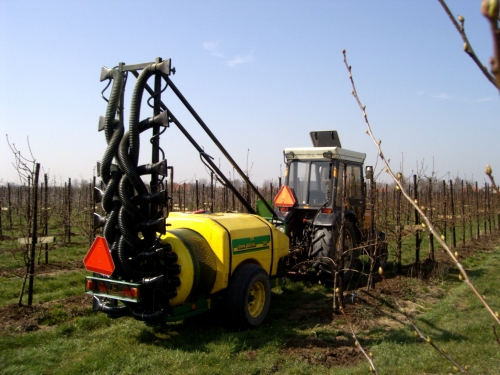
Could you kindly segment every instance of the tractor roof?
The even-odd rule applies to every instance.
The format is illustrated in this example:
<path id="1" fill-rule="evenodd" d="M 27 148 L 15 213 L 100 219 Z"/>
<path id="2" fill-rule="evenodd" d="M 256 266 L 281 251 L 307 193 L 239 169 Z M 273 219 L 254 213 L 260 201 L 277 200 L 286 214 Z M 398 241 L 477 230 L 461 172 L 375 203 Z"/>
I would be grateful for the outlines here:
<path id="1" fill-rule="evenodd" d="M 354 162 L 363 163 L 366 157 L 366 154 L 337 147 L 304 147 L 300 148 L 287 148 L 283 151 L 287 160 L 297 159 L 302 160 L 322 160 L 335 159 Z"/>

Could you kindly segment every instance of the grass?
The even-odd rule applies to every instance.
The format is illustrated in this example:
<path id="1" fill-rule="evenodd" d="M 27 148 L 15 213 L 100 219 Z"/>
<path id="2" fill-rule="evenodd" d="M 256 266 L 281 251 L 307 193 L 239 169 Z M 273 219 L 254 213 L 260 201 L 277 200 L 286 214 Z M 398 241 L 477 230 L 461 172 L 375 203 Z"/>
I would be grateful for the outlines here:
<path id="1" fill-rule="evenodd" d="M 417 325 L 441 347 L 451 354 L 460 364 L 469 366 L 472 373 L 496 373 L 500 367 L 499 346 L 494 340 L 491 325 L 493 321 L 485 309 L 471 292 L 469 287 L 463 283 L 454 278 L 446 281 L 453 284 L 453 288 L 447 297 L 443 299 L 430 310 L 417 319 Z M 380 368 L 384 368 L 384 373 L 412 374 L 417 373 L 425 373 L 438 374 L 450 372 L 451 367 L 439 354 L 419 339 L 414 338 L 410 328 L 392 332 L 380 342 L 370 349 L 374 352 L 391 352 L 391 359 L 383 355 L 379 362 Z M 500 289 L 500 281 L 497 270 L 500 266 L 500 252 L 498 249 L 478 264 L 476 259 L 471 259 L 477 266 L 469 272 L 475 284 L 481 292 L 485 292 L 491 305 L 498 309 L 500 305 L 500 297 L 494 291 Z"/>
<path id="2" fill-rule="evenodd" d="M 91 312 L 71 320 L 56 303 L 44 324 L 51 326 L 32 333 L 0 336 L 0 358 L 3 374 L 170 374 L 366 374 L 369 366 L 366 361 L 357 362 L 353 360 L 352 366 L 326 367 L 318 360 L 322 349 L 342 341 L 351 345 L 352 341 L 342 318 L 336 316 L 334 322 L 324 321 L 332 302 L 329 288 L 304 282 L 292 282 L 281 288 L 274 289 L 271 311 L 265 324 L 258 329 L 242 332 L 229 332 L 221 328 L 216 311 L 193 318 L 185 322 L 158 327 L 149 327 L 130 318 L 110 319 L 103 314 Z M 459 363 L 470 366 L 472 373 L 495 373 L 500 367 L 499 345 L 495 343 L 491 329 L 492 320 L 464 283 L 459 281 L 455 274 L 450 274 L 443 283 L 447 292 L 445 297 L 416 317 L 418 326 L 439 345 L 448 351 Z M 446 374 L 451 372 L 451 365 L 427 344 L 414 337 L 412 329 L 405 327 L 391 330 L 375 329 L 358 332 L 363 346 L 373 352 L 375 364 L 380 374 Z M 490 253 L 480 252 L 464 262 L 477 287 L 498 310 L 500 304 L 498 270 L 500 266 L 500 248 Z M 48 299 L 50 289 L 64 288 L 64 280 L 68 281 L 68 273 L 61 279 L 43 280 L 53 285 L 45 291 Z M 407 288 L 425 293 L 432 287 L 413 280 L 408 282 Z M 358 314 L 370 319 L 375 315 L 370 307 L 358 310 Z M 288 351 L 292 342 L 299 345 L 294 352 Z"/>
<path id="3" fill-rule="evenodd" d="M 270 313 L 264 325 L 258 329 L 242 332 L 228 332 L 222 328 L 216 310 L 180 323 L 152 328 L 131 318 L 109 319 L 106 315 L 88 310 L 76 318 L 63 307 L 62 302 L 56 303 L 36 319 L 41 327 L 38 331 L 19 334 L 3 334 L 0 338 L 1 374 L 170 374 L 359 374 L 368 373 L 368 362 L 353 358 L 350 365 L 337 366 L 320 360 L 328 348 L 335 348 L 341 343 L 354 350 L 352 339 L 343 316 L 336 316 L 331 322 L 331 290 L 321 285 L 314 285 L 304 282 L 292 282 L 283 287 L 274 289 Z M 421 295 L 432 294 L 432 286 L 413 279 L 406 279 L 399 292 L 402 298 L 422 306 L 415 317 L 420 328 L 440 346 L 447 350 L 459 363 L 470 366 L 472 373 L 495 373 L 500 366 L 499 346 L 495 343 L 491 327 L 492 320 L 464 283 L 459 281 L 455 270 L 439 281 L 442 292 L 436 304 L 423 300 Z M 357 331 L 363 346 L 373 352 L 375 364 L 380 374 L 445 374 L 451 372 L 451 365 L 427 344 L 415 338 L 410 327 L 389 329 L 374 327 Z M 499 288 L 500 248 L 492 252 L 479 252 L 463 262 L 475 284 L 496 310 L 500 310 Z M 47 302 L 79 295 L 83 292 L 86 271 L 79 269 L 36 276 L 34 303 Z M 74 237 L 75 243 L 56 246 L 49 256 L 50 263 L 64 263 L 83 259 L 88 249 L 81 238 Z M 17 303 L 22 280 L 18 277 L 2 277 L 0 281 L 0 307 Z M 0 273 L 12 276 L 14 271 L 22 265 L 22 259 L 14 259 L 10 250 L 16 241 L 0 241 Z M 370 321 L 380 315 L 376 307 L 359 305 L 354 314 L 359 321 Z M 414 237 L 408 237 L 403 247 L 403 264 L 414 262 Z M 421 245 L 421 259 L 425 256 L 428 245 L 426 234 Z M 385 309 L 394 303 L 386 295 L 381 303 Z M 457 244 L 460 237 L 457 226 Z"/>
<path id="4" fill-rule="evenodd" d="M 82 294 L 84 291 L 85 276 L 89 274 L 83 269 L 76 270 L 52 275 L 42 275 L 35 277 L 34 286 L 33 303 L 41 303 L 60 299 L 76 295 Z M 23 278 L 11 278 L 7 279 L 0 279 L 0 306 L 10 305 L 18 302 L 20 290 L 23 282 Z M 28 292 L 26 287 L 25 293 Z M 27 298 L 25 294 L 25 299 Z"/>

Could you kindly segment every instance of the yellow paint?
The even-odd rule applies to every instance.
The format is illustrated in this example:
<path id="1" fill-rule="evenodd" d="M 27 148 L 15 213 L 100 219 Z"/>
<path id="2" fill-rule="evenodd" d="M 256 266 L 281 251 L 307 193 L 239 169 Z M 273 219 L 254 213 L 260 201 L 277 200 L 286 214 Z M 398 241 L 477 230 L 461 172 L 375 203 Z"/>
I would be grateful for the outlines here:
<path id="1" fill-rule="evenodd" d="M 249 293 L 252 298 L 250 298 L 247 306 L 250 316 L 254 318 L 258 317 L 261 314 L 265 304 L 266 298 L 266 293 L 264 285 L 259 281 L 252 285 Z"/>
<path id="2" fill-rule="evenodd" d="M 194 230 L 204 237 L 215 254 L 216 262 L 216 278 L 212 293 L 216 292 L 227 287 L 228 283 L 228 272 L 225 272 L 225 268 L 224 264 L 229 264 L 229 252 L 223 250 L 229 248 L 229 239 L 225 230 L 217 223 L 208 217 L 217 215 L 194 214 L 189 214 L 173 212 L 169 214 L 166 222 L 171 225 L 167 227 L 167 231 L 170 229 L 177 229 L 184 228 Z"/>
<path id="3" fill-rule="evenodd" d="M 166 234 L 161 237 L 162 243 L 169 243 L 172 247 L 172 251 L 177 254 L 178 258 L 177 264 L 181 266 L 181 271 L 178 276 L 181 282 L 180 286 L 177 289 L 177 296 L 169 300 L 171 306 L 176 306 L 186 301 L 191 291 L 193 284 L 194 266 L 192 257 L 182 241 L 172 233 L 167 232 Z"/>
<path id="4" fill-rule="evenodd" d="M 280 258 L 288 255 L 289 243 L 288 237 L 262 218 L 256 215 L 237 213 L 195 214 L 171 212 L 166 221 L 169 225 L 166 230 L 172 229 L 187 228 L 195 231 L 205 238 L 215 255 L 216 261 L 216 279 L 211 294 L 228 287 L 230 256 L 232 252 L 231 240 L 269 235 L 273 242 L 267 250 L 250 251 L 232 255 L 231 273 L 242 263 L 250 262 L 260 265 L 267 273 L 272 268 L 270 277 L 277 273 L 277 265 Z M 274 246 L 274 253 L 273 263 L 271 266 L 271 252 Z M 186 248 L 181 247 L 181 252 L 188 252 Z"/>

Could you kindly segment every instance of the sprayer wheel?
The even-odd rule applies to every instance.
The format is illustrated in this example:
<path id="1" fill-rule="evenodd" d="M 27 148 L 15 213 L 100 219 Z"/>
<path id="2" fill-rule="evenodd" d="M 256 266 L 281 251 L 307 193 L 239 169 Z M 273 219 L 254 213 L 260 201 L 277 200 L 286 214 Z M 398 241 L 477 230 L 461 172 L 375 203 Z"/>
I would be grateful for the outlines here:
<path id="1" fill-rule="evenodd" d="M 253 264 L 244 264 L 237 268 L 230 281 L 226 296 L 225 307 L 225 325 L 232 330 L 238 330 L 257 327 L 263 322 L 269 310 L 271 295 L 271 289 L 268 275 L 260 266 Z"/>

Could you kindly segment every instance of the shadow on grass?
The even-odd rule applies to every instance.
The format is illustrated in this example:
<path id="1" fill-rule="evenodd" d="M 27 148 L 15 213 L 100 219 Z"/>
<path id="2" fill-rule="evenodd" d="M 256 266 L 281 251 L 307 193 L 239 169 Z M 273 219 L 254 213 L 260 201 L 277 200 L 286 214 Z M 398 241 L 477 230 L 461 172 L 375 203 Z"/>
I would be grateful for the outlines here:
<path id="1" fill-rule="evenodd" d="M 137 338 L 137 342 L 186 351 L 208 351 L 213 343 L 230 345 L 233 352 L 259 349 L 272 342 L 284 347 L 291 343 L 296 347 L 306 347 L 338 344 L 339 336 L 345 336 L 347 340 L 343 345 L 352 345 L 351 334 L 339 331 L 335 323 L 345 324 L 343 316 L 334 313 L 332 288 L 305 281 L 297 281 L 273 290 L 271 306 L 266 321 L 257 329 L 238 332 L 232 332 L 223 328 L 222 315 L 220 310 L 215 309 L 182 322 L 155 327 L 144 326 Z M 354 288 L 365 288 L 368 279 L 364 276 L 352 278 L 346 289 L 346 305 L 351 305 L 357 320 L 370 319 L 359 315 L 355 308 L 360 304 L 366 306 L 365 296 L 377 305 L 372 306 L 378 315 L 382 315 L 391 320 L 396 320 L 401 326 L 408 323 L 395 314 L 390 313 L 394 306 L 389 296 L 358 289 L 356 303 L 351 303 L 349 297 Z M 389 334 L 388 340 L 411 342 L 415 341 L 412 335 L 398 329 Z M 363 340 L 368 345 L 379 342 L 379 337 Z M 380 310 L 381 305 L 387 307 L 389 311 Z M 321 340 L 316 335 L 317 331 L 321 331 Z M 398 275 L 390 274 L 393 279 Z M 376 280 L 381 280 L 377 274 Z"/>
<path id="2" fill-rule="evenodd" d="M 432 336 L 435 338 L 445 341 L 465 341 L 469 338 L 465 335 L 454 333 L 450 331 L 439 327 L 434 324 L 434 323 L 427 319 L 420 317 L 417 321 L 423 323 L 426 325 L 434 331 Z"/>
<path id="3" fill-rule="evenodd" d="M 189 352 L 200 352 L 205 353 L 213 351 L 215 347 L 225 346 L 232 354 L 247 350 L 258 350 L 270 345 L 274 347 L 317 348 L 352 345 L 351 336 L 345 327 L 340 331 L 336 322 L 342 325 L 343 317 L 334 314 L 332 288 L 303 280 L 290 283 L 278 288 L 273 289 L 271 306 L 266 320 L 260 328 L 244 331 L 234 332 L 223 329 L 222 312 L 217 308 L 178 323 L 171 323 L 152 327 L 144 325 L 134 339 L 139 343 Z M 358 271 L 346 286 L 345 291 L 348 298 L 356 289 L 359 303 L 364 295 L 377 306 L 377 314 L 396 321 L 401 326 L 408 324 L 397 315 L 390 312 L 395 308 L 389 295 L 359 290 L 367 286 L 367 277 Z M 367 337 L 361 340 L 364 345 L 379 344 L 381 340 L 412 344 L 420 341 L 413 336 L 413 330 L 406 328 L 396 328 L 389 331 L 382 331 L 373 338 Z M 446 340 L 463 340 L 464 336 L 433 326 L 432 322 L 422 321 Z M 444 278 L 459 281 L 455 269 L 450 269 Z M 481 269 L 468 271 L 472 278 L 479 277 L 485 272 Z M 386 280 L 398 277 L 407 278 L 394 272 L 385 272 Z M 376 275 L 377 289 L 380 277 Z M 383 311 L 379 307 L 391 308 Z M 364 319 L 357 314 L 358 321 Z M 345 337 L 344 343 L 340 336 Z"/>
<path id="4" fill-rule="evenodd" d="M 469 269 L 465 268 L 466 272 L 470 279 L 472 280 L 480 278 L 487 272 L 487 269 L 483 268 L 479 268 Z M 456 268 L 451 268 L 445 278 L 445 280 L 450 282 L 457 283 L 462 283 L 464 282 L 459 279 L 459 270 Z"/>
<path id="5" fill-rule="evenodd" d="M 223 328 L 223 315 L 220 309 L 214 309 L 181 322 L 149 327 L 145 325 L 137 336 L 137 342 L 145 343 L 170 349 L 176 349 L 186 351 L 194 351 L 209 352 L 212 344 L 223 345 L 229 345 L 233 353 L 245 350 L 255 350 L 260 349 L 271 343 L 281 346 L 293 339 L 297 343 L 307 339 L 309 332 L 304 335 L 301 331 L 325 324 L 331 323 L 333 317 L 330 299 L 326 296 L 331 292 L 330 288 L 305 282 L 295 282 L 273 290 L 270 310 L 264 323 L 256 329 L 234 332 Z M 332 341 L 336 334 L 324 332 L 324 340 Z"/>

